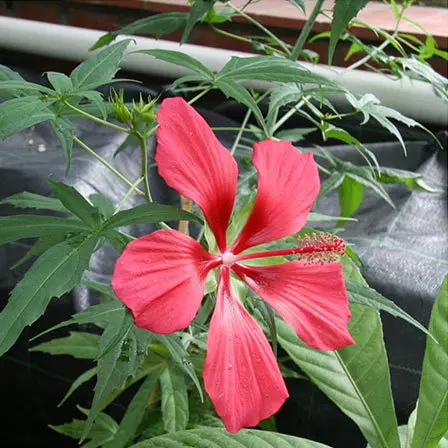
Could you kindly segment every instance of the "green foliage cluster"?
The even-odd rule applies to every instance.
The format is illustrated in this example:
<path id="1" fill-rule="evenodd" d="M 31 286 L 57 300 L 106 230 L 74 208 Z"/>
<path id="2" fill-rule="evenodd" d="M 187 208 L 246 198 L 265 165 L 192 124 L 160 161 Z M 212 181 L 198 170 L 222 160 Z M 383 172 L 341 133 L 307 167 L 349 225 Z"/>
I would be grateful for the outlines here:
<path id="1" fill-rule="evenodd" d="M 194 213 L 153 202 L 149 187 L 147 140 L 157 129 L 155 118 L 156 99 L 141 100 L 139 104 L 125 104 L 119 92 L 106 99 L 95 89 L 120 80 L 115 77 L 126 51 L 132 48 L 132 39 L 115 40 L 122 34 L 149 34 L 159 38 L 181 28 L 184 43 L 197 22 L 204 22 L 220 33 L 247 40 L 265 55 L 231 58 L 217 73 L 184 52 L 148 48 L 140 53 L 183 67 L 190 73 L 172 82 L 173 93 L 196 92 L 190 104 L 214 89 L 246 106 L 247 113 L 230 152 L 248 148 L 254 141 L 269 137 L 299 142 L 307 133 L 319 131 L 323 141 L 335 140 L 356 146 L 365 160 L 365 166 L 357 166 L 338 158 L 323 148 L 317 154 L 324 179 L 320 196 L 338 190 L 341 216 L 333 217 L 311 213 L 309 222 L 334 221 L 336 230 L 358 211 L 367 188 L 393 206 L 384 184 L 401 183 L 412 189 L 434 192 L 419 174 L 380 166 L 368 147 L 336 123 L 347 115 L 361 115 L 364 123 L 375 119 L 405 147 L 396 122 L 425 129 L 422 125 L 383 105 L 372 95 L 357 96 L 333 80 L 309 70 L 297 59 L 317 59 L 303 47 L 324 1 L 318 0 L 294 46 L 284 42 L 229 1 L 194 0 L 189 13 L 164 13 L 139 20 L 119 30 L 107 33 L 91 46 L 102 51 L 76 67 L 69 76 L 51 71 L 46 74 L 50 87 L 30 83 L 6 66 L 0 66 L 0 95 L 7 100 L 0 104 L 0 138 L 6 138 L 40 122 L 49 121 L 66 157 L 66 173 L 70 168 L 75 143 L 106 166 L 130 190 L 118 205 L 103 195 L 82 196 L 74 187 L 49 179 L 52 198 L 25 191 L 0 201 L 18 208 L 39 210 L 40 214 L 22 214 L 0 217 L 0 244 L 10 244 L 26 238 L 35 239 L 28 253 L 13 268 L 32 258 L 36 260 L 12 292 L 0 316 L 0 356 L 8 351 L 24 329 L 43 315 L 50 301 L 70 292 L 76 285 L 84 285 L 101 293 L 101 302 L 46 331 L 89 323 L 98 327 L 98 334 L 72 329 L 67 336 L 36 344 L 30 350 L 91 360 L 94 366 L 74 381 L 60 405 L 82 385 L 95 378 L 94 396 L 90 409 L 78 408 L 84 418 L 51 428 L 83 443 L 84 448 L 165 447 L 279 447 L 318 448 L 324 444 L 276 433 L 274 420 L 263 422 L 264 431 L 246 429 L 235 435 L 227 433 L 202 390 L 201 372 L 204 360 L 207 325 L 212 309 L 216 282 L 209 278 L 205 303 L 188 331 L 162 336 L 135 327 L 129 310 L 115 297 L 110 285 L 93 282 L 86 276 L 92 254 L 108 242 L 120 253 L 133 237 L 123 232 L 123 226 L 151 223 L 167 228 L 166 222 L 185 220 L 204 224 L 200 238 L 212 247 L 214 243 L 205 223 Z M 428 330 L 398 306 L 368 286 L 361 275 L 358 257 L 349 248 L 343 261 L 352 314 L 350 331 L 357 344 L 334 352 L 321 352 L 307 347 L 283 321 L 278 320 L 270 308 L 255 301 L 251 311 L 267 331 L 274 348 L 280 346 L 287 355 L 280 360 L 284 376 L 313 382 L 359 427 L 371 448 L 432 448 L 448 446 L 448 412 L 447 279 L 442 286 L 434 307 Z M 430 35 L 423 41 L 397 31 L 392 34 L 370 27 L 385 39 L 379 48 L 362 42 L 347 30 L 351 23 L 362 25 L 355 17 L 369 0 L 336 0 L 332 15 L 331 30 L 312 39 L 328 38 L 330 61 L 340 38 L 351 43 L 346 59 L 360 53 L 365 55 L 350 68 L 377 66 L 399 78 L 406 77 L 430 82 L 440 97 L 448 99 L 447 81 L 435 73 L 426 61 L 433 56 L 447 58 Z M 428 334 L 418 405 L 406 427 L 398 427 L 391 392 L 389 370 L 379 311 L 401 318 Z M 76 136 L 76 118 L 89 119 L 123 133 L 141 146 L 141 176 L 136 180 L 127 179 L 112 162 L 102 158 Z M 251 208 L 253 171 L 249 169 L 242 174 L 238 191 L 243 204 L 237 211 L 229 228 L 229 240 L 238 233 Z M 250 20 L 265 35 L 248 37 L 233 36 L 219 26 L 237 16 Z M 138 388 L 120 422 L 107 415 L 107 407 L 125 390 L 138 382 Z M 341 115 L 326 96 L 336 92 L 346 97 L 353 111 Z M 269 90 L 262 96 L 244 87 L 246 79 L 271 82 Z M 283 125 L 295 114 L 307 118 L 310 128 L 289 130 Z M 148 203 L 126 210 L 120 210 L 127 198 L 134 194 L 144 197 Z M 405 8 L 391 1 L 398 20 L 406 20 Z M 285 0 L 304 11 L 305 3 L 300 0 Z M 398 51 L 399 57 L 386 54 L 388 45 Z M 290 367 L 299 366 L 303 375 Z M 247 292 L 237 287 L 241 297 Z"/>

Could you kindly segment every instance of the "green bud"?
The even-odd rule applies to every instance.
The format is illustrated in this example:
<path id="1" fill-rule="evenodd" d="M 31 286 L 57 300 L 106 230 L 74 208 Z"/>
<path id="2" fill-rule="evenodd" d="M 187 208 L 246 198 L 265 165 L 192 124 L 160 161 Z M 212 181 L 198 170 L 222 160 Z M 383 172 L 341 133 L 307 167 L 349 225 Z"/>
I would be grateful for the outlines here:
<path id="1" fill-rule="evenodd" d="M 119 93 L 112 89 L 112 94 L 109 100 L 112 102 L 114 115 L 119 122 L 124 123 L 128 123 L 132 118 L 132 113 L 126 105 L 124 101 L 124 94 L 123 90 L 120 90 Z"/>

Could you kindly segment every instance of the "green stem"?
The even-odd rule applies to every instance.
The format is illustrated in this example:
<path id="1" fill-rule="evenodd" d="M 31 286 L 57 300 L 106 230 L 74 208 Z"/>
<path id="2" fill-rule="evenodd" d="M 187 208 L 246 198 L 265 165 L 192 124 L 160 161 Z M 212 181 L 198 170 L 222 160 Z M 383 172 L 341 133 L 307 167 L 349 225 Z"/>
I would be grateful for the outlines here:
<path id="1" fill-rule="evenodd" d="M 211 89 L 212 91 L 212 87 L 208 86 L 210 87 L 208 87 L 198 94 L 187 103 L 190 104 L 190 105 L 197 101 L 202 97 L 207 94 Z"/>
<path id="2" fill-rule="evenodd" d="M 246 126 L 251 114 L 251 110 L 249 108 L 246 113 L 240 129 L 239 130 L 231 149 L 230 152 L 233 156 L 239 143 Z"/>
<path id="3" fill-rule="evenodd" d="M 138 185 L 143 181 L 143 178 L 141 176 L 130 188 L 124 197 L 120 200 L 114 213 L 115 214 L 120 211 L 123 206 L 135 190 Z"/>
<path id="4" fill-rule="evenodd" d="M 96 122 L 101 124 L 112 128 L 125 133 L 130 134 L 131 130 L 115 124 L 109 122 L 90 114 L 72 105 L 66 101 L 64 101 L 64 104 L 71 109 L 81 115 Z"/>
<path id="5" fill-rule="evenodd" d="M 240 131 L 241 129 L 241 127 L 212 127 L 211 129 L 214 131 Z M 256 133 L 262 133 L 262 130 L 260 129 L 251 129 L 250 133 L 251 132 L 255 134 Z"/>
<path id="6" fill-rule="evenodd" d="M 146 140 L 146 137 L 137 132 L 136 136 L 139 142 L 141 150 L 141 177 L 143 178 L 145 189 L 145 196 L 148 202 L 149 203 L 153 202 L 152 196 L 150 190 L 148 170 L 148 152 Z"/>
<path id="7" fill-rule="evenodd" d="M 298 58 L 311 30 L 322 7 L 324 0 L 317 0 L 309 18 L 308 19 L 297 40 L 290 55 L 290 59 L 294 61 Z"/>
<path id="8" fill-rule="evenodd" d="M 113 167 L 104 159 L 100 156 L 92 149 L 78 138 L 74 135 L 74 141 L 78 144 L 87 152 L 91 155 L 107 168 L 121 180 L 125 183 L 130 187 L 134 187 L 134 183 L 129 180 L 123 175 Z M 141 196 L 145 196 L 144 192 L 137 188 L 134 189 L 136 193 Z"/>
<path id="9" fill-rule="evenodd" d="M 290 51 L 286 44 L 274 34 L 267 28 L 247 14 L 241 9 L 229 2 L 228 5 L 236 12 L 242 17 L 244 18 L 264 32 L 267 35 L 272 38 L 275 43 L 288 55 L 290 54 Z"/>
<path id="10" fill-rule="evenodd" d="M 252 39 L 243 37 L 226 31 L 212 25 L 210 25 L 215 32 L 222 35 L 242 42 L 247 43 L 253 46 L 254 42 L 254 40 Z M 278 53 L 283 54 L 281 51 L 274 47 L 270 45 L 263 43 L 264 47 L 274 52 Z"/>

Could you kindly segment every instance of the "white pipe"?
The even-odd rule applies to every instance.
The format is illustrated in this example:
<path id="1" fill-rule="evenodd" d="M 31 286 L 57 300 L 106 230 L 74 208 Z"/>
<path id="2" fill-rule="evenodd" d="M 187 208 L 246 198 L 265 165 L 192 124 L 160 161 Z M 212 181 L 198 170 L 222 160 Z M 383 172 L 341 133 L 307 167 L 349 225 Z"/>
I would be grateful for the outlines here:
<path id="1" fill-rule="evenodd" d="M 343 69 L 303 63 L 306 67 L 315 72 L 333 78 L 337 78 L 340 83 L 353 92 L 359 94 L 370 93 L 374 95 L 386 106 L 391 107 L 408 116 L 424 123 L 448 126 L 448 105 L 435 95 L 430 84 L 418 81 L 394 81 L 384 75 L 356 70 L 346 72 L 341 76 Z M 0 16 L 0 48 L 79 62 L 93 55 L 88 49 L 104 32 L 95 30 Z M 136 44 L 129 47 L 129 51 L 158 48 L 181 51 L 197 59 L 214 71 L 219 71 L 232 55 L 246 57 L 253 54 L 187 44 L 180 45 L 174 42 L 141 37 L 134 37 Z M 191 73 L 186 69 L 142 54 L 127 55 L 122 67 L 127 70 L 164 77 L 175 78 Z M 264 91 L 269 83 L 249 81 L 245 85 Z"/>

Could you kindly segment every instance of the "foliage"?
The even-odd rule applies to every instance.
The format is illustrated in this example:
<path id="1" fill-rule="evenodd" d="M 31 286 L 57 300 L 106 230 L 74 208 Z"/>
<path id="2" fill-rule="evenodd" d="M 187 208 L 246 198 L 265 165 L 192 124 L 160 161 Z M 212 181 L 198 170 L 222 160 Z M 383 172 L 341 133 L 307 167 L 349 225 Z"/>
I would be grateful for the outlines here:
<path id="1" fill-rule="evenodd" d="M 198 314 L 188 330 L 168 335 L 155 334 L 135 326 L 130 311 L 116 298 L 110 285 L 94 282 L 87 276 L 92 255 L 109 242 L 119 254 L 133 238 L 122 227 L 151 223 L 168 230 L 168 222 L 193 221 L 202 227 L 198 240 L 212 250 L 217 246 L 206 222 L 188 207 L 178 208 L 153 202 L 149 180 L 147 140 L 156 133 L 157 98 L 126 105 L 120 92 L 106 98 L 95 89 L 120 80 L 115 77 L 126 52 L 132 51 L 132 39 L 118 39 L 120 35 L 145 34 L 158 38 L 177 30 L 183 30 L 181 42 L 186 42 L 198 22 L 232 37 L 223 25 L 236 16 L 250 21 L 264 36 L 237 36 L 265 54 L 246 57 L 234 56 L 217 72 L 181 50 L 145 49 L 139 53 L 182 67 L 188 74 L 175 80 L 170 88 L 173 94 L 196 92 L 190 104 L 214 89 L 244 105 L 248 110 L 230 151 L 239 155 L 256 142 L 270 137 L 300 143 L 310 132 L 320 133 L 323 142 L 336 140 L 356 147 L 366 164 L 355 165 L 322 148 L 317 154 L 323 176 L 320 198 L 337 189 L 340 207 L 340 217 L 311 213 L 308 221 L 316 226 L 325 221 L 334 222 L 337 231 L 345 221 L 353 221 L 367 194 L 372 192 L 394 207 L 386 185 L 399 183 L 414 190 L 436 193 L 419 174 L 380 165 L 373 152 L 340 124 L 345 117 L 356 116 L 362 126 L 374 119 L 405 147 L 399 126 L 415 127 L 432 135 L 423 125 L 382 104 L 373 94 L 355 95 L 336 80 L 318 74 L 303 64 L 301 59 L 316 59 L 304 46 L 323 3 L 318 0 L 294 46 L 280 40 L 275 34 L 230 2 L 210 0 L 191 0 L 191 11 L 155 14 L 103 35 L 90 49 L 102 49 L 69 74 L 46 72 L 49 87 L 29 82 L 8 67 L 0 66 L 0 133 L 1 139 L 48 120 L 66 158 L 66 176 L 71 168 L 73 145 L 79 146 L 110 170 L 111 176 L 130 187 L 124 199 L 116 204 L 103 194 L 86 197 L 69 184 L 49 178 L 50 197 L 24 191 L 0 201 L 24 212 L 0 217 L 0 245 L 33 239 L 28 253 L 12 267 L 34 260 L 0 312 L 0 356 L 9 351 L 24 329 L 44 314 L 50 302 L 70 292 L 80 284 L 101 294 L 100 302 L 45 331 L 39 337 L 71 325 L 84 325 L 70 334 L 35 344 L 30 351 L 90 360 L 94 364 L 73 382 L 60 405 L 86 382 L 96 381 L 90 409 L 78 408 L 85 418 L 50 427 L 58 432 L 81 442 L 85 448 L 164 447 L 271 447 L 324 448 L 320 443 L 271 431 L 243 430 L 234 435 L 226 432 L 201 386 L 208 328 L 217 283 L 212 274 L 207 280 L 206 297 Z M 445 280 L 433 309 L 429 329 L 372 288 L 363 279 L 355 252 L 347 247 L 347 256 L 342 260 L 352 314 L 350 331 L 357 344 L 335 351 L 318 351 L 305 345 L 285 322 L 279 319 L 270 307 L 248 295 L 236 280 L 239 296 L 269 336 L 276 353 L 278 344 L 301 373 L 281 363 L 282 375 L 312 381 L 358 426 L 371 448 L 413 448 L 447 446 L 447 391 L 444 373 L 448 368 L 448 353 L 446 343 L 447 302 Z M 390 33 L 357 21 L 356 16 L 369 0 L 336 0 L 331 16 L 331 29 L 310 39 L 329 39 L 329 60 L 334 54 L 339 39 L 350 44 L 345 60 L 362 55 L 348 70 L 361 66 L 402 79 L 416 79 L 430 83 L 441 98 L 448 100 L 447 80 L 433 71 L 427 61 L 434 56 L 448 59 L 429 34 L 424 41 L 397 31 Z M 397 425 L 391 390 L 389 370 L 379 311 L 386 312 L 411 324 L 428 335 L 418 404 L 406 427 Z M 88 119 L 122 133 L 139 144 L 141 151 L 141 177 L 128 180 L 112 162 L 105 160 L 77 136 L 77 118 Z M 237 208 L 228 229 L 228 240 L 234 241 L 252 209 L 256 172 L 242 155 Z M 109 417 L 107 407 L 131 387 L 136 390 L 120 422 Z M 351 24 L 367 27 L 385 39 L 379 47 L 360 41 L 349 29 Z M 268 92 L 260 94 L 247 89 L 246 80 L 270 82 Z M 339 113 L 328 94 L 338 94 L 346 98 L 349 112 Z M 295 114 L 309 121 L 309 127 L 290 129 L 286 123 Z M 146 202 L 122 211 L 123 202 L 133 194 Z M 406 20 L 405 7 L 390 1 L 398 21 Z M 285 0 L 304 12 L 306 4 L 301 0 Z M 284 263 L 284 257 L 272 257 L 263 264 Z M 399 55 L 391 56 L 386 50 L 389 45 Z M 281 250 L 283 241 L 270 246 Z"/>

